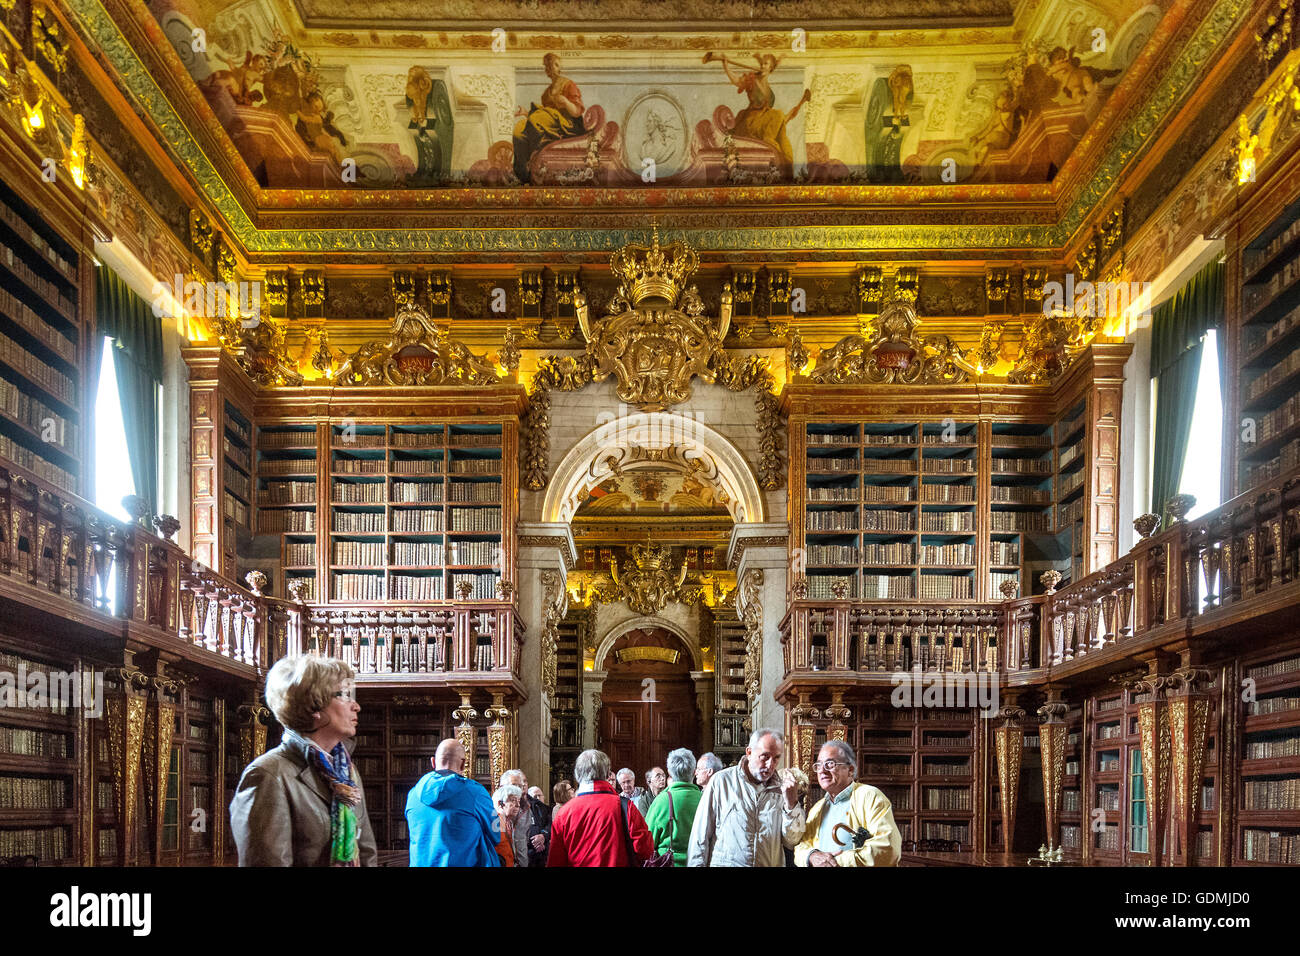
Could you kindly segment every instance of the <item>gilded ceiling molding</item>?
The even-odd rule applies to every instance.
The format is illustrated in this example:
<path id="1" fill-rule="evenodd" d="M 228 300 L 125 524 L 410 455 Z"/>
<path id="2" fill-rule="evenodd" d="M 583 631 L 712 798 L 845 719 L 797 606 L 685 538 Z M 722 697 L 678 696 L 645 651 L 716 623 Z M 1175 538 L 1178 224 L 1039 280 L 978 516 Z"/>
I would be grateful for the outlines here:
<path id="1" fill-rule="evenodd" d="M 290 253 L 463 253 L 467 250 L 503 254 L 611 251 L 633 238 L 627 231 L 540 230 L 528 229 L 480 230 L 259 229 L 233 194 L 99 0 L 64 0 L 85 34 L 101 51 L 142 114 L 150 118 L 169 148 L 181 159 L 249 254 Z M 1063 201 L 1067 209 L 1057 224 L 954 227 L 944 225 L 797 227 L 782 229 L 783 248 L 795 251 L 835 247 L 843 250 L 1063 248 L 1116 186 L 1121 169 L 1133 159 L 1176 104 L 1185 98 L 1203 66 L 1250 8 L 1250 0 L 1218 0 L 1187 42 L 1170 59 L 1157 83 L 1145 84 L 1146 98 L 1139 109 L 1123 118 L 1101 151 L 1104 157 L 1088 180 Z M 692 232 L 697 248 L 709 251 L 767 250 L 772 241 L 768 230 L 713 230 Z M 751 193 L 757 200 L 779 194 L 785 202 L 830 201 L 825 186 L 800 186 Z M 892 201 L 921 205 L 934 197 L 951 195 L 954 187 L 933 187 L 904 191 L 887 186 Z M 494 200 L 517 206 L 525 192 L 528 203 L 536 200 L 532 190 L 519 190 L 513 197 L 505 190 L 492 190 Z M 999 196 L 978 185 L 962 185 L 960 194 L 975 199 Z M 870 196 L 870 187 L 846 187 L 845 197 Z M 716 190 L 702 191 L 700 202 L 715 202 Z M 341 190 L 347 203 L 355 203 L 353 191 Z"/>
<path id="2" fill-rule="evenodd" d="M 487 386 L 499 384 L 503 379 L 492 362 L 484 356 L 475 355 L 464 343 L 449 339 L 447 331 L 435 324 L 423 309 L 413 303 L 400 306 L 393 318 L 389 338 L 383 343 L 375 341 L 361 346 L 340 367 L 335 378 L 339 385 L 426 386 L 456 384 L 471 386 Z"/>
<path id="3" fill-rule="evenodd" d="M 884 304 L 880 315 L 870 320 L 868 334 L 846 336 L 833 346 L 822 351 L 810 376 L 815 384 L 955 384 L 969 381 L 971 370 L 964 352 L 946 335 L 922 336 L 919 330 L 920 322 L 911 303 L 900 298 Z"/>

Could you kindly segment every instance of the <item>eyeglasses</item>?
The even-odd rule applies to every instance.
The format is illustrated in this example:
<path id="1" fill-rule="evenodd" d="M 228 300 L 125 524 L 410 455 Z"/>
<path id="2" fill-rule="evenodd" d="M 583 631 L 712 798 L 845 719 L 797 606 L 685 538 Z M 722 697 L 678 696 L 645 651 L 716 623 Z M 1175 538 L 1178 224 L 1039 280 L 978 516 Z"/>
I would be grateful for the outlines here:
<path id="1" fill-rule="evenodd" d="M 346 702 L 353 702 L 356 700 L 355 689 L 349 686 L 345 686 L 333 695 L 336 698 L 341 698 Z"/>
<path id="2" fill-rule="evenodd" d="M 824 770 L 832 774 L 839 766 L 849 766 L 847 764 L 833 760 L 816 762 L 813 766 L 814 772 L 820 772 Z"/>

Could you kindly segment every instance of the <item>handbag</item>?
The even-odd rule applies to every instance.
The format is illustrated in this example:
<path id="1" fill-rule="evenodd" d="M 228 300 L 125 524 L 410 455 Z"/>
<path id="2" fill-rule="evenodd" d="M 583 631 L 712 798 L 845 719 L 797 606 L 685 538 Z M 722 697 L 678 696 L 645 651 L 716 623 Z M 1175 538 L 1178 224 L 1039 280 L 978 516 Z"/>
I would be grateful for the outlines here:
<path id="1" fill-rule="evenodd" d="M 636 866 L 637 857 L 630 832 L 630 812 L 631 800 L 621 794 L 619 797 L 621 814 L 624 825 L 623 833 L 626 851 L 629 861 L 629 866 Z M 671 850 L 640 863 L 640 867 L 649 868 L 670 867 L 674 866 L 674 856 Z M 672 812 L 672 804 L 670 795 L 670 812 Z M 675 821 L 675 815 L 671 818 Z"/>

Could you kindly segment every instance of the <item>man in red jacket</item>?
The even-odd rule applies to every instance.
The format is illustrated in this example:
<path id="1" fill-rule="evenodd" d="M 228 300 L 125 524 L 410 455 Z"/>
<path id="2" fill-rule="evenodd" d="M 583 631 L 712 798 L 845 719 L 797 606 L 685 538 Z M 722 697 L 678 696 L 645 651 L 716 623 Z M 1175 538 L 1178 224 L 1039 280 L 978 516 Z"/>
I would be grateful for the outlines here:
<path id="1" fill-rule="evenodd" d="M 640 812 L 631 802 L 621 798 L 607 781 L 610 771 L 610 759 L 602 751 L 585 750 L 576 760 L 574 772 L 579 785 L 577 795 L 555 810 L 551 830 L 551 842 L 547 863 L 551 867 L 575 866 L 618 867 L 637 866 L 655 855 L 653 840 Z"/>

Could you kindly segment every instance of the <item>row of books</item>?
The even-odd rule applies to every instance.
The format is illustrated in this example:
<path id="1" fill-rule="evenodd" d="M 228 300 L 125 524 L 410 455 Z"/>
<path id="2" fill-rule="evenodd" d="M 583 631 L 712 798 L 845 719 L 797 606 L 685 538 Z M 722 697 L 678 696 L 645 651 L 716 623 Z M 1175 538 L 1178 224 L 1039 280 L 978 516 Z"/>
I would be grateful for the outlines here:
<path id="1" fill-rule="evenodd" d="M 1006 572 L 992 571 L 990 574 L 990 594 L 995 601 L 1001 597 L 1001 585 L 1009 581 L 1019 585 L 1019 576 L 1018 572 Z"/>
<path id="2" fill-rule="evenodd" d="M 285 547 L 285 563 L 290 566 L 310 566 L 315 564 L 316 548 L 315 543 L 286 542 Z"/>
<path id="3" fill-rule="evenodd" d="M 864 564 L 910 564 L 915 562 L 915 552 L 914 545 L 909 542 L 893 542 L 889 543 L 864 543 L 861 550 Z"/>
<path id="4" fill-rule="evenodd" d="M 224 497 L 223 514 L 240 525 L 247 527 L 249 519 L 249 513 L 248 506 L 231 494 L 227 493 Z"/>
<path id="5" fill-rule="evenodd" d="M 1254 487 L 1271 480 L 1300 465 L 1300 437 L 1290 441 L 1280 448 L 1276 457 L 1260 465 L 1246 467 L 1246 487 Z"/>
<path id="6" fill-rule="evenodd" d="M 1248 326 L 1243 330 L 1245 335 L 1244 348 L 1247 353 L 1252 353 L 1270 344 L 1285 335 L 1300 322 L 1300 305 L 1296 307 L 1266 327 L 1254 326 Z"/>
<path id="7" fill-rule="evenodd" d="M 54 308 L 69 321 L 75 324 L 77 320 L 74 306 L 71 300 L 64 296 L 57 285 L 38 274 L 8 245 L 0 244 L 0 262 L 24 284 Z"/>
<path id="8" fill-rule="evenodd" d="M 400 542 L 393 542 L 393 564 L 400 566 L 419 566 L 442 565 L 444 558 L 444 549 L 442 545 L 428 542 Z"/>
<path id="9" fill-rule="evenodd" d="M 1023 486 L 993 485 L 990 489 L 991 501 L 997 503 L 1041 504 L 1045 505 L 1051 503 L 1051 494 L 1049 490 Z"/>
<path id="10" fill-rule="evenodd" d="M 273 449 L 314 447 L 316 443 L 316 433 L 314 427 L 303 430 L 271 430 L 263 428 L 259 431 L 258 444 L 259 449 Z"/>
<path id="11" fill-rule="evenodd" d="M 443 501 L 443 485 L 439 483 L 394 481 L 391 500 L 404 503 L 426 503 Z M 382 493 L 382 485 L 375 485 L 379 489 Z"/>
<path id="12" fill-rule="evenodd" d="M 68 856 L 69 846 L 69 828 L 65 826 L 0 830 L 0 857 L 22 856 L 33 855 L 43 861 L 62 860 Z"/>
<path id="13" fill-rule="evenodd" d="M 990 512 L 990 526 L 992 531 L 1039 532 L 1051 531 L 1052 524 L 1050 515 L 1031 512 L 1001 511 Z"/>
<path id="14" fill-rule="evenodd" d="M 1081 411 L 1075 418 L 1062 421 L 1055 426 L 1055 441 L 1058 445 L 1082 428 L 1084 424 L 1084 415 Z"/>
<path id="15" fill-rule="evenodd" d="M 470 541 L 463 540 L 449 542 L 447 547 L 448 563 L 455 565 L 499 565 L 501 560 L 501 547 L 497 542 L 489 541 Z"/>
<path id="16" fill-rule="evenodd" d="M 467 582 L 471 585 L 470 598 L 474 600 L 494 600 L 497 596 L 496 586 L 498 579 L 495 574 L 487 573 L 480 574 L 456 574 L 452 576 L 452 594 L 459 599 L 460 595 L 459 583 Z"/>
<path id="17" fill-rule="evenodd" d="M 935 513 L 923 512 L 921 516 L 921 531 L 926 532 L 974 532 L 975 515 L 967 510 L 962 512 L 941 512 Z"/>
<path id="18" fill-rule="evenodd" d="M 391 515 L 391 531 L 402 533 L 425 533 L 442 531 L 444 523 L 444 513 L 440 510 L 402 509 L 393 511 Z"/>
<path id="19" fill-rule="evenodd" d="M 1265 373 L 1254 378 L 1247 387 L 1247 396 L 1249 400 L 1253 400 L 1274 386 L 1300 369 L 1300 346 L 1290 352 L 1275 365 Z"/>
<path id="20" fill-rule="evenodd" d="M 76 343 L 61 333 L 53 326 L 49 324 L 25 303 L 7 290 L 0 289 L 0 309 L 7 317 L 68 362 L 76 362 Z"/>
<path id="21" fill-rule="evenodd" d="M 18 237 L 27 243 L 70 282 L 76 283 L 76 271 L 72 263 L 62 257 L 20 214 L 4 203 L 0 201 L 0 217 Z"/>
<path id="22" fill-rule="evenodd" d="M 1244 805 L 1241 809 L 1252 810 L 1300 810 L 1300 778 L 1293 777 L 1279 780 L 1263 780 L 1247 779 L 1244 783 Z"/>
<path id="23" fill-rule="evenodd" d="M 239 467 L 246 473 L 250 471 L 251 454 L 249 450 L 233 442 L 229 436 L 223 436 L 223 453 L 231 462 Z"/>
<path id="24" fill-rule="evenodd" d="M 952 841 L 964 844 L 969 843 L 970 828 L 968 824 L 922 821 L 922 838 L 928 840 L 943 840 Z"/>
<path id="25" fill-rule="evenodd" d="M 314 532 L 316 528 L 316 512 L 312 510 L 268 509 L 260 511 L 260 528 L 262 533 L 307 532 Z M 336 519 L 342 513 L 336 512 Z"/>
<path id="26" fill-rule="evenodd" d="M 60 778 L 37 778 L 0 776 L 0 809 L 24 809 L 39 810 L 64 809 L 68 807 L 68 782 Z"/>
<path id="27" fill-rule="evenodd" d="M 859 501 L 859 490 L 854 487 L 809 487 L 807 491 L 807 500 L 816 502 L 823 501 Z"/>
<path id="28" fill-rule="evenodd" d="M 920 575 L 918 597 L 922 600 L 967 599 L 973 597 L 973 582 L 969 576 L 961 575 L 924 575 Z"/>
<path id="29" fill-rule="evenodd" d="M 1250 284 L 1243 287 L 1243 312 L 1250 314 L 1263 308 L 1297 280 L 1300 279 L 1300 254 L 1289 259 L 1264 282 Z M 1251 321 L 1249 316 L 1245 321 Z"/>
<path id="30" fill-rule="evenodd" d="M 1095 847 L 1100 850 L 1117 851 L 1121 849 L 1121 836 L 1119 827 L 1114 825 L 1108 825 L 1099 830 L 1095 831 Z"/>
<path id="31" fill-rule="evenodd" d="M 851 531 L 857 529 L 857 514 L 852 511 L 812 511 L 806 512 L 805 521 L 805 529 L 811 531 Z M 907 514 L 900 516 L 907 519 Z M 887 512 L 883 514 L 898 514 Z"/>
<path id="32" fill-rule="evenodd" d="M 1062 810 L 1065 812 L 1077 813 L 1080 809 L 1080 794 L 1078 790 L 1070 789 L 1062 791 Z"/>
<path id="33" fill-rule="evenodd" d="M 946 545 L 921 545 L 921 563 L 932 565 L 964 565 L 975 564 L 975 549 L 973 545 L 967 544 L 950 544 Z"/>
<path id="34" fill-rule="evenodd" d="M 1051 447 L 1051 438 L 1046 435 L 1027 435 L 993 434 L 992 439 L 992 447 L 997 448 L 1017 447 L 1045 449 Z"/>
<path id="35" fill-rule="evenodd" d="M 845 564 L 856 565 L 859 561 L 859 552 L 855 547 L 844 545 L 812 545 L 807 550 L 807 564 L 812 565 L 838 565 Z"/>
<path id="36" fill-rule="evenodd" d="M 1013 541 L 990 541 L 989 546 L 990 564 L 1004 566 L 1020 564 L 1019 545 Z"/>
<path id="37" fill-rule="evenodd" d="M 451 525 L 449 530 L 453 532 L 499 532 L 501 528 L 501 511 L 497 509 L 467 509 L 453 509 L 451 513 Z"/>
<path id="38" fill-rule="evenodd" d="M 1300 833 L 1249 829 L 1244 829 L 1243 834 L 1243 861 L 1255 862 L 1294 864 L 1300 863 Z"/>
<path id="39" fill-rule="evenodd" d="M 0 753 L 23 756 L 46 757 L 64 759 L 69 756 L 67 734 L 42 730 L 4 726 L 0 726 Z"/>
<path id="40" fill-rule="evenodd" d="M 1244 256 L 1243 268 L 1246 273 L 1252 273 L 1268 260 L 1279 253 L 1283 247 L 1300 235 L 1300 219 L 1289 225 L 1265 246 L 1254 250 L 1247 250 Z"/>
<path id="41" fill-rule="evenodd" d="M 77 479 L 75 475 L 56 465 L 22 445 L 15 442 L 7 436 L 0 434 L 0 456 L 29 471 L 65 491 L 76 494 Z"/>
<path id="42" fill-rule="evenodd" d="M 1085 443 L 1081 440 L 1061 451 L 1058 456 L 1058 468 L 1065 468 L 1082 455 Z"/>
<path id="43" fill-rule="evenodd" d="M 227 403 L 227 414 L 225 418 L 225 427 L 227 435 L 231 436 L 244 445 L 248 445 L 251 439 L 249 426 L 233 414 L 230 413 L 231 406 Z"/>
<path id="44" fill-rule="evenodd" d="M 79 433 L 76 425 L 33 396 L 21 386 L 0 375 L 0 407 L 9 417 L 34 431 L 41 440 L 53 444 L 66 451 L 71 451 L 77 447 Z"/>
<path id="45" fill-rule="evenodd" d="M 1059 497 L 1063 498 L 1071 494 L 1083 485 L 1086 475 L 1086 470 L 1082 470 L 1063 476 L 1059 479 L 1057 492 Z"/>
<path id="46" fill-rule="evenodd" d="M 855 473 L 860 469 L 856 457 L 810 457 L 807 461 L 806 472 L 811 473 L 835 473 L 842 472 Z"/>
<path id="47" fill-rule="evenodd" d="M 994 458 L 990 461 L 993 472 L 1019 474 L 1051 474 L 1053 470 L 1052 461 L 1028 458 Z"/>
<path id="48" fill-rule="evenodd" d="M 316 463 L 314 459 L 300 458 L 284 458 L 280 459 L 263 459 L 258 466 L 259 476 L 292 475 L 314 475 L 316 470 Z"/>
<path id="49" fill-rule="evenodd" d="M 314 575 L 295 575 L 287 577 L 286 584 L 289 582 L 302 582 L 300 592 L 304 601 L 311 602 L 316 599 L 316 580 Z"/>
<path id="50" fill-rule="evenodd" d="M 1074 523 L 1082 520 L 1085 509 L 1085 499 L 1079 498 L 1074 501 L 1058 506 L 1058 527 L 1063 529 Z"/>
<path id="51" fill-rule="evenodd" d="M 901 575 L 863 574 L 861 579 L 860 598 L 868 600 L 903 599 L 909 599 L 913 598 L 912 578 L 910 574 Z"/>
<path id="52" fill-rule="evenodd" d="M 333 531 L 337 533 L 384 533 L 386 524 L 384 512 L 349 512 L 336 510 L 333 514 Z M 396 517 L 404 512 L 393 512 Z"/>
<path id="53" fill-rule="evenodd" d="M 1300 708 L 1300 697 L 1292 695 L 1285 695 L 1258 699 L 1248 702 L 1246 710 L 1248 715 L 1264 715 L 1284 712 Z"/>
<path id="54" fill-rule="evenodd" d="M 1267 759 L 1300 756 L 1300 736 L 1289 736 L 1263 740 L 1246 741 L 1244 759 Z"/>
<path id="55" fill-rule="evenodd" d="M 806 437 L 806 443 L 814 445 L 855 445 L 859 443 L 856 434 L 851 435 L 832 433 L 809 433 Z"/>
<path id="56" fill-rule="evenodd" d="M 974 503 L 976 488 L 969 484 L 922 484 L 920 501 L 925 502 L 962 503 Z"/>
<path id="57" fill-rule="evenodd" d="M 1296 393 L 1284 401 L 1276 408 L 1257 418 L 1257 427 L 1256 438 L 1259 443 L 1265 442 L 1295 426 L 1300 420 L 1300 393 Z"/>
<path id="58" fill-rule="evenodd" d="M 361 574 L 340 573 L 333 575 L 333 599 L 343 601 L 381 601 L 385 599 L 384 578 L 382 574 Z"/>
<path id="59" fill-rule="evenodd" d="M 381 459 L 341 458 L 336 455 L 331 464 L 331 472 L 338 474 L 380 474 L 384 473 L 387 462 Z M 437 462 L 431 460 L 420 464 L 436 465 Z"/>
<path id="60" fill-rule="evenodd" d="M 268 481 L 261 496 L 261 501 L 274 504 L 283 503 L 306 504 L 314 504 L 316 500 L 316 481 Z M 345 486 L 349 487 L 365 487 L 363 486 Z"/>
<path id="61" fill-rule="evenodd" d="M 388 463 L 390 471 L 397 474 L 440 474 L 443 470 L 443 463 L 442 459 L 429 458 L 425 459 L 415 458 L 413 459 L 396 459 Z"/>
<path id="62" fill-rule="evenodd" d="M 941 788 L 929 787 L 924 789 L 925 809 L 930 810 L 971 810 L 971 794 L 969 788 Z"/>
<path id="63" fill-rule="evenodd" d="M 1300 672 L 1300 655 L 1260 665 L 1251 666 L 1246 673 L 1248 677 L 1258 679 Z"/>
<path id="64" fill-rule="evenodd" d="M 969 459 L 955 458 L 927 458 L 922 460 L 922 471 L 927 473 L 948 474 L 973 474 L 975 470 L 975 462 Z"/>
<path id="65" fill-rule="evenodd" d="M 386 562 L 385 547 L 384 542 L 334 541 L 333 564 L 358 567 L 378 565 L 382 565 Z"/>
<path id="66" fill-rule="evenodd" d="M 245 475 L 227 464 L 224 473 L 224 477 L 227 489 L 235 494 L 247 499 L 250 497 L 250 479 Z"/>

